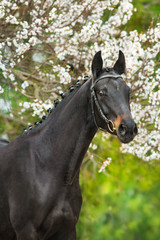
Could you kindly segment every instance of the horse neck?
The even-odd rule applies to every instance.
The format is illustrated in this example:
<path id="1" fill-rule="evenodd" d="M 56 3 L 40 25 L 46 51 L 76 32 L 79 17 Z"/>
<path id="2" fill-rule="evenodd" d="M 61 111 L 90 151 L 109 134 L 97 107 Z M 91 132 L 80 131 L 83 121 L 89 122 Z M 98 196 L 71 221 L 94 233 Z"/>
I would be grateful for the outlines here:
<path id="1" fill-rule="evenodd" d="M 91 108 L 90 97 L 91 99 L 90 88 L 91 83 L 89 79 L 85 84 L 84 84 L 77 90 L 71 94 L 68 99 L 64 100 L 65 102 L 58 106 L 56 110 L 51 115 L 50 119 L 47 124 L 45 129 L 43 138 L 45 141 L 45 153 L 48 153 L 48 158 L 51 165 L 55 164 L 57 171 L 61 172 L 65 178 L 65 182 L 70 184 L 73 181 L 74 177 L 79 170 L 84 156 L 88 148 L 90 143 L 96 132 L 96 128 L 93 119 Z"/>

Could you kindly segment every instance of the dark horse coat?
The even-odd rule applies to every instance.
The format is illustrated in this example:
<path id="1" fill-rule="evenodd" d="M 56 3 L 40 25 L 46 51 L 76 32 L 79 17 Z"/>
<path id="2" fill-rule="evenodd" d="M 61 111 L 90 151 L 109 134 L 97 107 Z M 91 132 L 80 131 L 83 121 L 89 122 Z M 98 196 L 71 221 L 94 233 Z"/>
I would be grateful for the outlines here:
<path id="1" fill-rule="evenodd" d="M 79 184 L 79 174 L 81 163 L 91 141 L 97 131 L 97 128 L 100 127 L 113 134 L 117 135 L 122 142 L 130 142 L 137 133 L 137 128 L 131 117 L 129 105 L 129 88 L 123 80 L 120 75 L 125 72 L 125 62 L 123 53 L 119 52 L 119 57 L 113 68 L 103 68 L 101 54 L 99 51 L 95 56 L 92 63 L 92 78 L 90 79 L 70 93 L 52 112 L 42 124 L 24 133 L 11 142 L 6 143 L 1 140 L 0 157 L 0 240 L 76 240 L 76 224 L 78 220 L 82 201 L 81 192 Z"/>

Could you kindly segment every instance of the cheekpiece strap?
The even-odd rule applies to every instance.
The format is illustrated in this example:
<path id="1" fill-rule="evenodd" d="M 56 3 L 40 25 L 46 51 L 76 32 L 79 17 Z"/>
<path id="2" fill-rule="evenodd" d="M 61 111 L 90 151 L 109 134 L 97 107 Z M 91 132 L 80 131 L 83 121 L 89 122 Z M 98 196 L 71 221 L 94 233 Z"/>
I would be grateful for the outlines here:
<path id="1" fill-rule="evenodd" d="M 101 116 L 108 126 L 109 129 L 112 133 L 115 129 L 113 122 L 107 118 L 103 112 L 103 111 L 100 106 L 100 105 L 96 96 L 95 90 L 94 88 L 96 83 L 102 79 L 107 78 L 122 78 L 121 75 L 113 75 L 109 74 L 111 75 L 107 75 L 99 77 L 94 83 L 92 78 L 91 93 L 91 103 L 92 113 L 96 127 L 99 128 L 96 121 L 95 116 L 93 103 L 93 99 L 99 112 Z M 111 124 L 113 129 L 112 130 L 109 124 Z"/>

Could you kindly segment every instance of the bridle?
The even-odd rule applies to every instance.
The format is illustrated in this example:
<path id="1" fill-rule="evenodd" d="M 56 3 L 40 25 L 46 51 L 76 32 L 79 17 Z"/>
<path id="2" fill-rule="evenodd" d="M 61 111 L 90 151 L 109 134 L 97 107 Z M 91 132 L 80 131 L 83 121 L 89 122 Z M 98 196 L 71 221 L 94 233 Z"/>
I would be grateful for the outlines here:
<path id="1" fill-rule="evenodd" d="M 99 77 L 94 83 L 93 81 L 93 77 L 92 80 L 92 84 L 90 89 L 91 91 L 91 108 L 94 121 L 95 124 L 97 128 L 104 131 L 104 129 L 102 129 L 102 128 L 98 126 L 95 115 L 94 104 L 94 102 L 96 106 L 98 111 L 99 111 L 100 115 L 107 125 L 109 130 L 109 131 L 113 133 L 116 129 L 113 122 L 111 121 L 113 120 L 108 119 L 105 115 L 99 103 L 96 95 L 95 88 L 94 88 L 97 83 L 98 82 L 102 79 L 107 78 L 123 78 L 119 75 L 106 75 L 101 77 Z"/>

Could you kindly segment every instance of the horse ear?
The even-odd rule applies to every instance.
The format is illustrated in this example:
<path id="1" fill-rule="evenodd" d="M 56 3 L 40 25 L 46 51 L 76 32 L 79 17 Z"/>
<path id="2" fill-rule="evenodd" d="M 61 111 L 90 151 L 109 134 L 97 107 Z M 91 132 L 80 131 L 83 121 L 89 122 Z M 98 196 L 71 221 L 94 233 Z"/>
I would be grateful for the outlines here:
<path id="1" fill-rule="evenodd" d="M 101 71 L 103 66 L 103 61 L 101 55 L 101 51 L 98 51 L 95 55 L 92 62 L 92 72 L 94 79 L 97 78 Z"/>
<path id="2" fill-rule="evenodd" d="M 120 49 L 119 51 L 119 55 L 118 59 L 115 64 L 113 68 L 118 74 L 126 73 L 126 68 L 125 57 L 122 51 Z"/>

